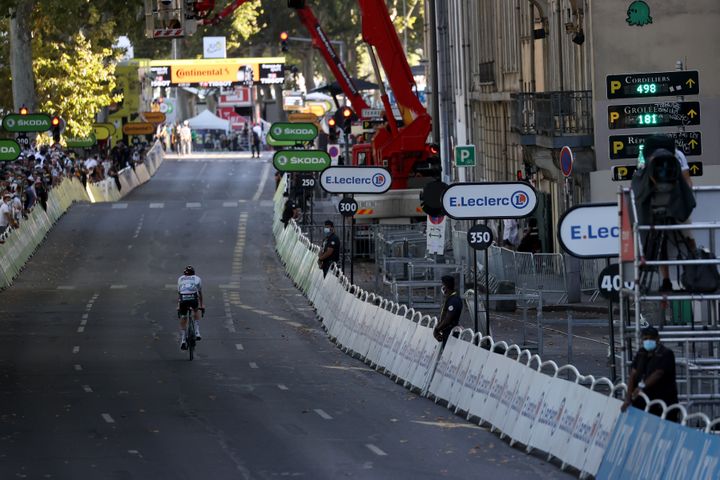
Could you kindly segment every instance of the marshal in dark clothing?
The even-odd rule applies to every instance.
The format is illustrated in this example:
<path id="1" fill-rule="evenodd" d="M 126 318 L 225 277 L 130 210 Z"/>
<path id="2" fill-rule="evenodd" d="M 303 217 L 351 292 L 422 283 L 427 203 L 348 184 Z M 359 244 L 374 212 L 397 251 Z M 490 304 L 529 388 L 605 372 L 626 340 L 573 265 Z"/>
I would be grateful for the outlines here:
<path id="1" fill-rule="evenodd" d="M 333 221 L 327 220 L 324 225 L 324 231 L 325 237 L 322 245 L 322 249 L 318 257 L 318 264 L 323 271 L 324 276 L 326 276 L 329 269 L 333 263 L 338 263 L 340 259 L 340 238 L 335 234 Z"/>
<path id="2" fill-rule="evenodd" d="M 440 316 L 440 320 L 433 332 L 435 338 L 439 341 L 443 342 L 443 347 L 451 333 L 452 329 L 459 325 L 460 316 L 462 312 L 463 304 L 459 294 L 455 288 L 455 279 L 448 275 L 441 278 L 442 286 L 442 290 L 445 297 L 442 310 Z"/>

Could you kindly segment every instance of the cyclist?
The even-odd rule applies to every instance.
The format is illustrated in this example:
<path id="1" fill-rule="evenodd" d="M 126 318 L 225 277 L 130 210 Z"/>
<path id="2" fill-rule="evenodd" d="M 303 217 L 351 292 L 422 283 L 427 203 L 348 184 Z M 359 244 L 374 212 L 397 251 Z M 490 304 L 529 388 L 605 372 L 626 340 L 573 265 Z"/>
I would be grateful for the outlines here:
<path id="1" fill-rule="evenodd" d="M 188 311 L 189 307 L 193 309 L 195 318 L 195 332 L 196 340 L 202 340 L 199 329 L 200 309 L 204 310 L 201 278 L 195 274 L 194 267 L 187 265 L 184 270 L 183 275 L 178 278 L 178 316 L 180 320 L 181 341 L 180 348 L 185 351 L 188 347 L 186 337 L 187 321 L 184 316 Z"/>

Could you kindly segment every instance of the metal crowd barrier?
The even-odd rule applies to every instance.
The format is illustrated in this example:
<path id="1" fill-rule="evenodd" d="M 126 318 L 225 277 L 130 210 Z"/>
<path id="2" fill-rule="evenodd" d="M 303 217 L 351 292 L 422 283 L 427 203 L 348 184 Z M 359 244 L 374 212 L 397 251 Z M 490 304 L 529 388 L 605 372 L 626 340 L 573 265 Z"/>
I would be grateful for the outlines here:
<path id="1" fill-rule="evenodd" d="M 343 273 L 334 266 L 325 277 L 315 263 L 319 248 L 311 243 L 292 221 L 286 228 L 277 220 L 282 208 L 282 196 L 279 192 L 275 199 L 276 213 L 273 228 L 278 254 L 289 276 L 307 297 L 331 340 L 346 352 L 407 387 L 445 404 L 452 410 L 489 427 L 514 443 L 525 445 L 527 451 L 538 449 L 559 460 L 563 468 L 571 466 L 579 470 L 582 477 L 613 469 L 615 465 L 651 464 L 651 456 L 622 463 L 619 454 L 626 453 L 628 445 L 645 445 L 655 432 L 661 434 L 676 426 L 637 409 L 621 415 L 619 398 L 625 394 L 625 384 L 614 385 L 609 379 L 581 375 L 573 365 L 560 366 L 516 345 L 499 342 L 468 329 L 456 328 L 443 348 L 431 335 L 438 319 L 353 285 Z M 683 447 L 656 460 L 666 462 L 689 449 L 691 453 L 703 454 L 703 462 L 711 461 L 716 473 L 720 467 L 720 438 L 685 428 L 690 436 L 701 435 L 707 443 L 696 446 L 678 437 L 673 446 Z M 662 408 L 663 418 L 671 411 L 678 410 L 683 425 L 699 422 L 707 432 L 715 425 L 706 415 L 690 415 L 683 405 L 668 406 L 654 401 Z M 644 425 L 656 421 L 654 430 L 630 428 L 629 420 L 642 419 Z M 702 477 L 694 467 L 695 474 L 686 478 L 717 478 L 716 474 Z M 622 452 L 616 445 L 626 445 Z M 618 478 L 605 475 L 597 478 Z"/>

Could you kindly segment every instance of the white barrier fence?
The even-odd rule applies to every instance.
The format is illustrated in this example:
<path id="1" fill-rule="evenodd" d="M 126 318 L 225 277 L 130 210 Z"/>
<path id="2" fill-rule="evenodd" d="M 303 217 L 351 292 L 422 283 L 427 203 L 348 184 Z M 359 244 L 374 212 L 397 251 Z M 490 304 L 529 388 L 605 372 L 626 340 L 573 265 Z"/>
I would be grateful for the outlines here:
<path id="1" fill-rule="evenodd" d="M 88 196 L 79 180 L 72 178 L 66 178 L 48 193 L 47 212 L 37 203 L 26 220 L 22 220 L 18 229 L 7 232 L 3 235 L 5 244 L 0 245 L 0 289 L 5 288 L 11 284 L 14 279 L 19 273 L 29 258 L 33 254 L 55 222 L 67 211 L 72 203 L 78 201 L 89 201 Z"/>
<path id="2" fill-rule="evenodd" d="M 46 212 L 37 204 L 26 220 L 22 221 L 19 229 L 9 231 L 1 236 L 5 243 L 0 245 L 0 289 L 8 287 L 17 276 L 28 260 L 36 250 L 54 224 L 69 208 L 76 201 L 104 202 L 119 200 L 139 185 L 148 181 L 163 161 L 164 154 L 161 145 L 156 142 L 146 156 L 146 162 L 137 166 L 134 171 L 129 167 L 120 172 L 120 181 L 123 188 L 119 191 L 113 178 L 92 184 L 88 183 L 84 189 L 79 179 L 67 178 L 49 192 Z"/>
<path id="3" fill-rule="evenodd" d="M 483 337 L 469 329 L 456 328 L 443 350 L 431 333 L 438 320 L 353 285 L 334 265 L 325 278 L 317 265 L 318 246 L 312 244 L 292 220 L 286 228 L 279 220 L 283 205 L 282 187 L 275 196 L 275 218 L 273 226 L 277 251 L 290 277 L 312 303 L 330 338 L 349 354 L 355 356 L 409 388 L 418 390 L 471 419 L 488 424 L 512 442 L 526 446 L 527 451 L 538 450 L 558 459 L 563 467 L 572 466 L 581 472 L 581 477 L 597 475 L 617 426 L 628 417 L 620 409 L 626 388 L 625 384 L 613 385 L 609 379 L 581 375 L 573 365 L 559 366 L 515 345 L 494 341 L 490 336 Z"/>
<path id="4" fill-rule="evenodd" d="M 113 178 L 108 178 L 100 182 L 92 183 L 87 183 L 87 193 L 92 203 L 117 201 L 139 186 L 147 182 L 155 173 L 163 161 L 164 153 L 160 143 L 156 142 L 146 155 L 144 163 L 136 165 L 135 168 L 127 167 L 117 173 L 121 188 L 117 189 L 117 184 Z"/>

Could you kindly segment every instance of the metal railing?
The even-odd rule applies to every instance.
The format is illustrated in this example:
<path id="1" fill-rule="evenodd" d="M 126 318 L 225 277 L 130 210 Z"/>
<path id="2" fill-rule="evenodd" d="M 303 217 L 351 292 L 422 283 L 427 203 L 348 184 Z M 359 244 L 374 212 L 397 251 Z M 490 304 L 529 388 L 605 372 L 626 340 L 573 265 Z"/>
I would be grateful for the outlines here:
<path id="1" fill-rule="evenodd" d="M 592 91 L 582 91 L 545 92 L 535 93 L 518 93 L 513 95 L 513 111 L 511 129 L 523 135 L 544 135 L 554 137 L 568 135 L 593 135 L 592 100 Z"/>

